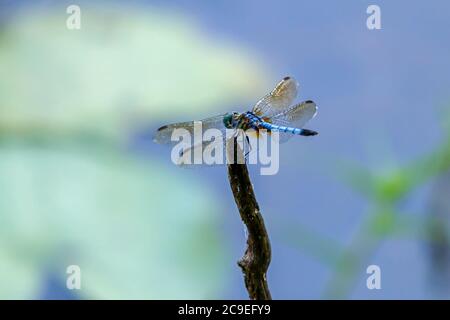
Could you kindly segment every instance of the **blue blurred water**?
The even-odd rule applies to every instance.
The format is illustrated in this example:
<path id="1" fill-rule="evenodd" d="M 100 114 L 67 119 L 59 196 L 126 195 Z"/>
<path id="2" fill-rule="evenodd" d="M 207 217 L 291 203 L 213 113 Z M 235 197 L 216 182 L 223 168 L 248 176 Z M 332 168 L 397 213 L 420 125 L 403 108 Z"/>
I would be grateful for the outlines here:
<path id="1" fill-rule="evenodd" d="M 282 166 L 279 174 L 272 177 L 261 177 L 254 172 L 253 179 L 258 198 L 270 230 L 276 219 L 293 219 L 345 244 L 349 241 L 364 215 L 368 203 L 328 175 L 330 168 L 324 168 L 322 158 L 328 158 L 328 167 L 339 158 L 352 159 L 374 169 L 395 164 L 400 166 L 417 156 L 433 149 L 440 142 L 441 130 L 439 126 L 440 110 L 448 103 L 450 79 L 450 36 L 449 1 L 376 1 L 382 12 L 382 30 L 369 31 L 366 26 L 366 9 L 373 1 L 225 1 L 203 2 L 185 0 L 173 1 L 169 5 L 164 1 L 150 2 L 189 14 L 210 34 L 237 42 L 258 53 L 272 70 L 274 82 L 288 74 L 297 77 L 301 84 L 301 99 L 314 99 L 319 107 L 319 114 L 308 126 L 321 133 L 314 141 L 292 141 L 281 147 Z M 380 265 L 383 273 L 383 285 L 381 291 L 368 291 L 365 285 L 365 268 L 361 270 L 352 298 L 420 298 L 429 297 L 425 276 L 425 257 L 422 244 L 417 241 L 386 240 L 367 263 Z M 276 234 L 272 235 L 273 261 L 268 275 L 274 297 L 285 298 L 318 298 L 330 276 L 330 269 L 302 252 L 286 245 Z M 233 235 L 236 259 L 243 249 L 244 235 L 237 216 L 229 215 L 227 228 Z M 228 190 L 223 172 L 210 171 L 199 173 L 221 192 Z M 424 188 L 404 205 L 414 212 L 423 212 L 428 189 Z M 237 268 L 227 297 L 246 297 Z M 234 208 L 231 197 L 227 195 L 229 206 L 227 212 L 233 213 Z"/>

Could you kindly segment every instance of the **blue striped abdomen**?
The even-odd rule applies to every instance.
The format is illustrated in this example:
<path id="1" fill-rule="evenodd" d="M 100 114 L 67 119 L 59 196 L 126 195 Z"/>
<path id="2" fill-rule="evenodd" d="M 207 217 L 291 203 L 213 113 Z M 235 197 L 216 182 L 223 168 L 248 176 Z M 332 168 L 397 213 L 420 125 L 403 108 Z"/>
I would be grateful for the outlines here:
<path id="1" fill-rule="evenodd" d="M 264 128 L 268 130 L 275 131 L 284 132 L 293 134 L 297 134 L 297 135 L 301 133 L 302 129 L 291 127 L 282 126 L 271 124 L 266 122 L 262 122 L 261 125 Z"/>
<path id="2" fill-rule="evenodd" d="M 295 135 L 309 136 L 318 134 L 317 133 L 317 132 L 311 130 L 298 128 L 292 127 L 281 126 L 265 122 L 263 122 L 259 125 L 264 128 L 268 130 L 281 132 L 294 134 Z"/>

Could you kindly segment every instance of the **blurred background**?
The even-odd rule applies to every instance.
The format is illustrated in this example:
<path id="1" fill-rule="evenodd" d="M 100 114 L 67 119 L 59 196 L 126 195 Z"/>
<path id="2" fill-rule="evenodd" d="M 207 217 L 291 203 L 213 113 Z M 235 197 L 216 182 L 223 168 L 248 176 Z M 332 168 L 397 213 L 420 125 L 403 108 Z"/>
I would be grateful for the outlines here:
<path id="1" fill-rule="evenodd" d="M 153 130 L 169 122 L 197 119 L 234 110 L 247 111 L 285 75 L 294 76 L 300 83 L 300 100 L 312 99 L 320 106 L 318 115 L 307 127 L 320 133 L 314 138 L 292 139 L 280 147 L 280 172 L 275 176 L 262 176 L 254 165 L 249 170 L 272 243 L 273 255 L 267 278 L 274 299 L 450 299 L 450 41 L 450 2 L 442 0 L 428 1 L 255 1 L 42 1 L 0 0 L 0 299 L 247 299 L 247 294 L 237 262 L 245 248 L 245 233 L 228 184 L 226 167 L 185 170 L 175 167 L 170 160 L 170 148 L 152 143 Z M 381 268 L 381 290 L 366 289 L 366 268 L 373 263 Z M 372 3 L 381 6 L 381 30 L 368 30 L 366 8 Z M 67 266 L 78 265 L 81 269 L 81 290 L 66 289 Z M 74 4 L 81 8 L 81 30 L 67 29 L 67 6 Z"/>

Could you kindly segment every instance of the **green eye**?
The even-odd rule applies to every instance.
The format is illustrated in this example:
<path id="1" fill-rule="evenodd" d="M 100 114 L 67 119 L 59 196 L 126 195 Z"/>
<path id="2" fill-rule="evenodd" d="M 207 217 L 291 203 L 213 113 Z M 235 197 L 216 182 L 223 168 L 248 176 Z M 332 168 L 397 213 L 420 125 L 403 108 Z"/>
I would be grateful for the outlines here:
<path id="1" fill-rule="evenodd" d="M 232 114 L 228 114 L 224 116 L 223 121 L 224 124 L 226 128 L 230 129 L 233 128 L 233 116 Z"/>

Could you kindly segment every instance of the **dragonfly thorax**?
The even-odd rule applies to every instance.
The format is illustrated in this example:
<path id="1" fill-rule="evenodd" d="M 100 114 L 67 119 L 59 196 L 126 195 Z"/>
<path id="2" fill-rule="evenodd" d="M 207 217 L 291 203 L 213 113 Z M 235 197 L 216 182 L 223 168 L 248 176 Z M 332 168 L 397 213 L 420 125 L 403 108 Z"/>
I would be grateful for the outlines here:
<path id="1" fill-rule="evenodd" d="M 242 114 L 241 113 L 240 120 L 238 126 L 238 128 L 245 130 L 252 129 L 256 129 L 257 131 L 260 127 L 260 126 L 264 121 L 263 119 L 257 116 L 252 112 L 249 111 Z"/>

